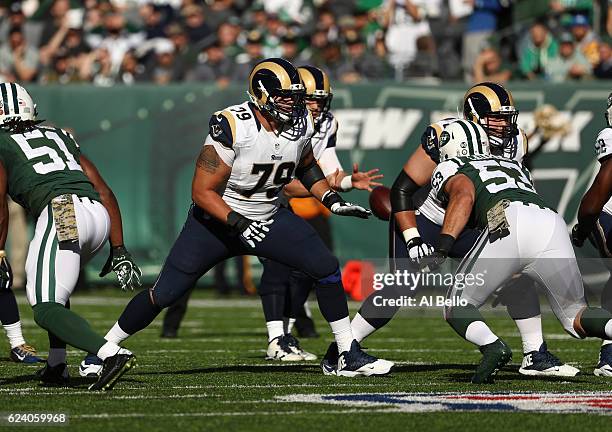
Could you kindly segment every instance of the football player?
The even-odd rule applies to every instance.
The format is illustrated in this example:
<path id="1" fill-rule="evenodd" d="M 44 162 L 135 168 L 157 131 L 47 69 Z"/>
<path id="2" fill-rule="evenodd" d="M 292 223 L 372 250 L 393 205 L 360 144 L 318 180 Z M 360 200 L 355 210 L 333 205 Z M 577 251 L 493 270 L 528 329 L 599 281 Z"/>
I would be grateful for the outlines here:
<path id="1" fill-rule="evenodd" d="M 211 117 L 209 132 L 196 163 L 192 186 L 193 203 L 184 226 L 173 246 L 153 287 L 136 295 L 128 305 L 117 322 L 105 337 L 116 344 L 149 325 L 162 309 L 172 304 L 196 283 L 198 279 L 220 261 L 235 255 L 254 255 L 272 260 L 307 273 L 317 281 L 316 292 L 322 316 L 329 322 L 340 352 L 338 375 L 349 376 L 387 374 L 394 364 L 366 354 L 352 336 L 347 304 L 342 285 L 338 261 L 330 252 L 310 225 L 286 209 L 279 207 L 279 197 L 284 186 L 295 177 L 334 214 L 367 218 L 371 213 L 362 207 L 346 202 L 331 188 L 314 157 L 310 142 L 314 129 L 313 120 L 304 103 L 304 87 L 295 67 L 284 59 L 270 58 L 257 63 L 250 74 L 248 94 L 250 101 L 218 111 Z"/>
<path id="2" fill-rule="evenodd" d="M 587 306 L 581 276 L 563 218 L 547 206 L 535 190 L 529 171 L 520 162 L 491 154 L 486 133 L 478 124 L 464 120 L 458 120 L 447 126 L 440 137 L 440 162 L 431 177 L 432 192 L 446 210 L 443 223 L 434 253 L 423 259 L 421 266 L 432 270 L 439 267 L 449 254 L 456 240 L 469 222 L 480 229 L 481 233 L 473 246 L 458 266 L 455 274 L 462 276 L 447 293 L 447 300 L 454 299 L 454 305 L 445 307 L 445 319 L 459 335 L 478 346 L 482 354 L 482 358 L 472 378 L 472 383 L 491 383 L 496 372 L 511 360 L 511 350 L 487 325 L 478 309 L 499 286 L 519 272 L 526 274 L 543 285 L 553 311 L 566 331 L 575 338 L 596 337 L 612 340 L 612 313 L 604 309 Z M 467 283 L 467 274 L 476 276 L 479 282 Z"/>
<path id="3" fill-rule="evenodd" d="M 66 343 L 97 355 L 104 363 L 99 380 L 89 387 L 93 390 L 111 389 L 117 380 L 135 364 L 134 354 L 96 334 L 85 320 L 70 310 L 68 304 L 70 296 L 75 287 L 81 267 L 99 251 L 110 237 L 111 253 L 102 273 L 115 270 L 124 289 L 138 282 L 139 271 L 124 246 L 120 211 L 115 197 L 100 175 L 93 163 L 81 154 L 79 146 L 71 135 L 62 129 L 40 125 L 33 100 L 24 88 L 15 83 L 1 83 L 2 108 L 0 123 L 0 250 L 4 248 L 8 225 L 7 194 L 36 218 L 35 234 L 29 246 L 26 264 L 26 295 L 33 309 L 35 323 L 48 331 L 50 344 L 49 355 L 45 366 L 37 375 L 44 383 L 64 385 L 68 379 L 68 369 L 66 363 Z M 7 257 L 3 255 L 0 262 L 0 284 L 10 287 L 12 276 Z"/>
<path id="4" fill-rule="evenodd" d="M 268 333 L 268 343 L 267 358 L 284 361 L 315 360 L 316 356 L 303 350 L 296 338 L 290 333 L 297 313 L 302 309 L 315 282 L 311 277 L 275 261 L 263 259 L 263 272 L 259 289 L 265 316 Z M 369 190 L 379 185 L 376 181 L 383 177 L 377 168 L 361 173 L 355 163 L 352 174 L 346 173 L 339 162 L 336 152 L 337 121 L 330 111 L 331 100 L 333 96 L 328 75 L 319 68 L 312 66 L 302 66 L 297 69 L 305 89 L 306 104 L 314 120 L 314 134 L 311 141 L 313 155 L 332 189 L 344 192 L 354 189 Z M 311 197 L 310 193 L 296 178 L 284 188 L 284 192 L 290 197 Z"/>
<path id="5" fill-rule="evenodd" d="M 19 312 L 15 296 L 12 290 L 12 270 L 8 261 L 6 252 L 2 249 L 0 252 L 0 320 L 8 338 L 10 347 L 9 357 L 12 361 L 27 364 L 31 364 L 45 361 L 38 357 L 35 348 L 27 344 L 23 336 Z M 0 112 L 3 112 L 3 103 L 0 99 Z M 6 239 L 0 239 L 0 243 L 4 246 Z M 7 207 L 7 215 L 8 213 L 8 203 L 6 203 Z"/>
<path id="6" fill-rule="evenodd" d="M 400 172 L 391 189 L 391 199 L 392 215 L 389 226 L 391 272 L 406 264 L 413 272 L 415 266 L 422 258 L 431 254 L 444 218 L 444 210 L 434 195 L 429 192 L 429 180 L 439 160 L 439 137 L 445 126 L 458 119 L 448 118 L 429 125 L 422 135 L 421 144 L 410 157 Z M 518 114 L 511 93 L 499 84 L 484 82 L 475 85 L 466 92 L 463 101 L 463 117 L 481 125 L 488 135 L 493 153 L 521 162 L 527 151 L 527 139 L 525 133 L 517 127 Z M 503 294 L 503 299 L 521 334 L 524 356 L 520 371 L 524 375 L 546 375 L 575 376 L 579 370 L 560 361 L 548 350 L 542 334 L 538 294 L 531 284 L 521 277 L 507 296 Z M 365 300 L 352 322 L 353 333 L 359 342 L 389 322 L 399 308 L 395 307 L 374 305 L 374 297 L 380 295 L 392 297 L 399 295 L 395 287 L 390 286 L 376 292 Z M 450 252 L 451 257 L 462 258 L 472 246 L 480 233 L 477 229 L 468 228 L 461 233 Z M 324 371 L 333 371 L 336 357 L 335 347 L 331 344 L 321 365 Z"/>
<path id="7" fill-rule="evenodd" d="M 612 92 L 608 98 L 605 114 L 607 126 L 599 133 L 595 142 L 596 156 L 600 164 L 598 173 L 593 183 L 582 199 L 578 212 L 578 222 L 572 230 L 572 240 L 575 246 L 582 247 L 587 237 L 598 250 L 602 258 L 606 259 L 608 267 L 612 271 L 610 263 L 612 247 Z M 596 376 L 612 376 L 612 342 L 604 340 L 599 356 L 599 361 L 594 371 Z M 612 311 L 612 273 L 602 293 L 601 306 L 609 311 Z"/>

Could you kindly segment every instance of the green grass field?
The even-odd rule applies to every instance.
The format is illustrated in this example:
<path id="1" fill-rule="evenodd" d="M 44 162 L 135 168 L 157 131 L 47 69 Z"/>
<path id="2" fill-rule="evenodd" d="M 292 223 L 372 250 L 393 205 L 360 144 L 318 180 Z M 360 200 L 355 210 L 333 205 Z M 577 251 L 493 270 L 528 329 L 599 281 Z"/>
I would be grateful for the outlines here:
<path id="1" fill-rule="evenodd" d="M 599 348 L 599 341 L 576 341 L 565 335 L 554 317 L 545 315 L 545 329 L 550 349 L 564 360 L 582 369 L 584 375 L 567 379 L 528 379 L 517 372 L 521 357 L 520 340 L 512 321 L 502 312 L 486 313 L 494 330 L 510 344 L 515 354 L 512 364 L 499 373 L 495 385 L 475 386 L 468 382 L 480 354 L 473 346 L 460 339 L 441 318 L 440 314 L 425 314 L 421 311 L 404 311 L 365 344 L 373 354 L 397 362 L 396 370 L 389 376 L 377 378 L 344 378 L 323 376 L 317 362 L 292 364 L 267 362 L 264 358 L 267 338 L 258 298 L 217 300 L 195 293 L 178 340 L 159 339 L 161 317 L 146 330 L 127 341 L 126 346 L 137 355 L 139 366 L 125 375 L 111 393 L 92 393 L 87 390 L 88 380 L 78 377 L 78 366 L 83 354 L 73 348 L 69 353 L 72 388 L 41 388 L 32 376 L 37 367 L 11 364 L 6 356 L 8 345 L 4 342 L 0 365 L 0 410 L 3 414 L 21 412 L 68 413 L 69 428 L 82 431 L 137 430 L 183 431 L 193 430 L 306 431 L 337 430 L 351 431 L 372 428 L 379 430 L 477 430 L 486 427 L 508 430 L 528 430 L 535 427 L 550 430 L 609 430 L 612 410 L 612 393 L 596 396 L 608 409 L 599 413 L 544 413 L 473 411 L 419 412 L 428 406 L 366 402 L 381 396 L 359 396 L 360 401 L 321 403 L 300 395 L 462 392 L 611 392 L 612 382 L 592 375 Z M 130 296 L 111 290 L 73 296 L 73 309 L 84 316 L 103 335 L 116 319 Z M 43 353 L 47 348 L 46 335 L 34 324 L 29 307 L 19 298 L 26 338 Z M 313 305 L 322 338 L 302 341 L 302 347 L 321 356 L 331 338 L 328 328 Z M 417 412 L 406 412 L 406 406 Z"/>

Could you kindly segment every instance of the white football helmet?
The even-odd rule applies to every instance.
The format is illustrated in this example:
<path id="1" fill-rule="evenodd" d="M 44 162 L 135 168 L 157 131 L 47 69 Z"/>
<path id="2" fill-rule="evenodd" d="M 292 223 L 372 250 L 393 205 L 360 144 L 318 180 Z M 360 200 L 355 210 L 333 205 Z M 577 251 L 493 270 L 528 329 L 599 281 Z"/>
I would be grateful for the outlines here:
<path id="1" fill-rule="evenodd" d="M 36 119 L 37 113 L 36 105 L 28 92 L 21 85 L 14 83 L 0 83 L 0 124 L 3 124 L 6 120 L 13 119 L 19 119 L 25 121 L 31 120 L 32 121 Z"/>
<path id="2" fill-rule="evenodd" d="M 457 120 L 447 125 L 440 136 L 439 145 L 440 161 L 442 162 L 455 157 L 460 157 L 474 155 L 491 155 L 489 141 L 486 132 L 478 123 L 466 120 Z"/>

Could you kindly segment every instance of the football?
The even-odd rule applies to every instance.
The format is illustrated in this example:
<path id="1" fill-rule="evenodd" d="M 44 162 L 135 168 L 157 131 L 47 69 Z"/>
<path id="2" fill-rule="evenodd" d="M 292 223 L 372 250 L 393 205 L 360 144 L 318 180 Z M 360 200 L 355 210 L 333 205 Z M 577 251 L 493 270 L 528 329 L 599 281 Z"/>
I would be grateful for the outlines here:
<path id="1" fill-rule="evenodd" d="M 384 221 L 388 221 L 390 217 L 391 212 L 390 193 L 390 189 L 385 186 L 378 186 L 371 191 L 369 198 L 369 204 L 372 211 L 375 216 L 380 219 Z"/>

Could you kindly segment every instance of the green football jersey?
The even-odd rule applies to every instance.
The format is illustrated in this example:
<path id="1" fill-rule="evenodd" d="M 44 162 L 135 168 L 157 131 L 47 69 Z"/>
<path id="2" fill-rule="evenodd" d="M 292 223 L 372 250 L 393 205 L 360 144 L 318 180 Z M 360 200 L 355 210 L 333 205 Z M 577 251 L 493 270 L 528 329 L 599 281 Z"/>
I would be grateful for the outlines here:
<path id="1" fill-rule="evenodd" d="M 0 158 L 8 177 L 8 192 L 12 199 L 26 209 L 32 216 L 37 217 L 51 201 L 55 197 L 65 194 L 73 194 L 99 201 L 100 197 L 83 171 L 79 163 L 80 157 L 80 150 L 78 145 L 69 133 L 61 129 L 43 126 L 39 126 L 28 132 L 19 134 L 0 130 Z"/>
<path id="2" fill-rule="evenodd" d="M 487 226 L 487 212 L 500 201 L 505 200 L 512 202 L 520 202 L 528 204 L 534 204 L 544 208 L 549 208 L 535 190 L 529 171 L 519 162 L 501 157 L 491 156 L 475 156 L 453 158 L 438 165 L 432 176 L 431 185 L 437 197 L 444 205 L 449 201 L 444 191 L 445 184 L 454 175 L 463 174 L 471 180 L 475 188 L 475 200 L 472 215 L 473 220 L 476 226 L 483 228 Z"/>

